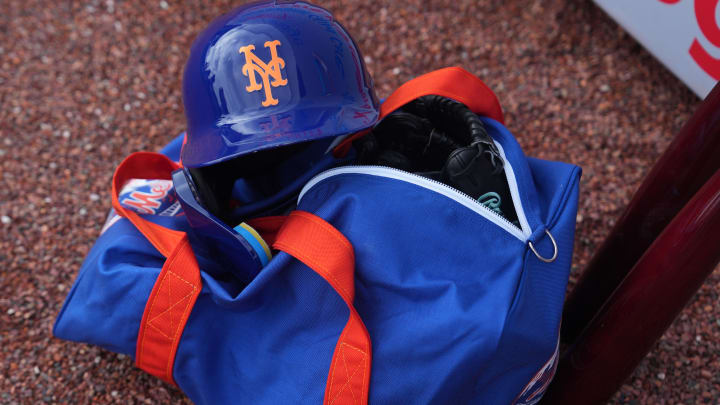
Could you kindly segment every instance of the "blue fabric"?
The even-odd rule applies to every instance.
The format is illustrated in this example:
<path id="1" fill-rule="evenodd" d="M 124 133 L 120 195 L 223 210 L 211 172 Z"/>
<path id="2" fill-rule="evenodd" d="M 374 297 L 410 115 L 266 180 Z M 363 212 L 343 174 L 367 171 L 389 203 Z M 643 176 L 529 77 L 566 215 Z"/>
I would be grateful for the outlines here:
<path id="1" fill-rule="evenodd" d="M 176 162 L 180 160 L 180 153 L 182 146 L 183 141 L 186 134 L 187 133 L 183 132 L 178 135 L 164 147 L 159 152 L 167 156 L 171 159 Z"/>
<path id="2" fill-rule="evenodd" d="M 529 240 L 543 256 L 552 257 L 553 247 L 546 229 L 558 243 L 558 258 L 552 263 L 543 263 L 529 250 L 529 244 L 467 207 L 439 193 L 405 181 L 363 173 L 342 173 L 317 182 L 302 196 L 298 208 L 322 217 L 347 237 L 354 247 L 356 264 L 355 305 L 371 336 L 373 354 L 369 402 L 380 404 L 425 403 L 536 404 L 553 374 L 563 300 L 571 264 L 580 172 L 577 166 L 525 157 L 512 135 L 498 122 L 484 118 L 489 134 L 501 144 L 518 183 L 520 200 L 531 229 Z M 203 270 L 203 287 L 181 338 L 173 374 L 180 388 L 196 403 L 321 403 L 333 351 L 349 313 L 344 302 L 320 276 L 281 251 L 245 289 L 230 280 L 216 280 Z M 125 219 L 121 219 L 101 236 L 89 254 L 53 330 L 58 337 L 95 344 L 117 352 L 134 355 L 137 332 L 147 298 L 164 260 Z M 155 219 L 168 226 L 184 230 L 183 216 Z M 208 258 L 198 257 L 202 270 L 214 265 Z"/>

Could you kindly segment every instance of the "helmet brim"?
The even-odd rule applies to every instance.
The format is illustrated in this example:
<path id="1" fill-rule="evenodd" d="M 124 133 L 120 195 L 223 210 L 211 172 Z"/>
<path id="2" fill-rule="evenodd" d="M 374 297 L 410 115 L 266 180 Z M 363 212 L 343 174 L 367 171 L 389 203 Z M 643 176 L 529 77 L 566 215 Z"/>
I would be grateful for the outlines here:
<path id="1" fill-rule="evenodd" d="M 245 154 L 296 143 L 355 133 L 371 127 L 376 123 L 379 114 L 378 109 L 373 106 L 355 106 L 338 104 L 326 105 L 276 113 L 269 111 L 267 115 L 252 118 L 227 116 L 221 118 L 217 124 L 206 133 L 189 135 L 181 153 L 182 164 L 187 167 L 203 167 L 238 157 Z"/>

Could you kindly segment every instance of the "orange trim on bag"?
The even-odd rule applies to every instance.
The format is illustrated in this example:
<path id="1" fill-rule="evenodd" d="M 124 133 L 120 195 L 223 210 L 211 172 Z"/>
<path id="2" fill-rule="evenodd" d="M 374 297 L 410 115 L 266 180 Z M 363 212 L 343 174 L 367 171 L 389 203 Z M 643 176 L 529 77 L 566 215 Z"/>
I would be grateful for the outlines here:
<path id="1" fill-rule="evenodd" d="M 266 243 L 270 246 L 272 246 L 276 239 L 278 231 L 281 228 L 287 217 L 285 216 L 268 216 L 266 217 L 261 217 L 247 220 L 246 222 L 257 231 Z"/>
<path id="2" fill-rule="evenodd" d="M 350 311 L 349 318 L 337 342 L 331 362 L 324 398 L 324 405 L 367 404 L 372 356 L 370 338 L 366 328 L 353 305 L 354 295 L 354 252 L 351 244 L 338 230 L 318 216 L 302 211 L 294 211 L 287 218 L 277 235 L 277 239 L 273 245 L 277 249 L 286 252 L 305 264 L 321 276 L 332 286 L 345 302 Z"/>
<path id="3" fill-rule="evenodd" d="M 173 374 L 174 360 L 182 333 L 201 289 L 200 270 L 186 235 L 167 259 L 153 287 L 145 308 L 139 330 L 136 351 L 136 365 L 145 371 L 160 378 L 169 383 L 175 385 Z"/>
<path id="4" fill-rule="evenodd" d="M 384 117 L 413 100 L 426 95 L 438 95 L 450 98 L 466 105 L 469 109 L 477 114 L 491 118 L 502 123 L 504 119 L 502 109 L 496 96 L 484 82 L 461 67 L 449 67 L 434 71 L 418 77 L 403 84 L 389 96 L 381 106 L 381 117 Z"/>
<path id="5" fill-rule="evenodd" d="M 119 165 L 113 177 L 112 190 L 112 204 L 118 215 L 127 218 L 153 245 L 167 259 L 153 287 L 145 307 L 139 330 L 136 351 L 136 365 L 147 372 L 175 385 L 172 373 L 176 353 L 182 333 L 202 287 L 199 267 L 185 232 L 169 229 L 144 219 L 134 211 L 125 209 L 119 202 L 118 197 L 119 190 L 129 179 L 171 179 L 171 173 L 180 166 L 162 154 L 147 152 L 138 152 L 130 155 Z"/>
<path id="6" fill-rule="evenodd" d="M 491 118 L 504 124 L 503 112 L 497 97 L 484 82 L 461 67 L 447 67 L 422 75 L 403 84 L 388 97 L 381 105 L 380 118 L 381 119 L 410 102 L 425 95 L 438 95 L 450 98 L 466 105 L 469 109 L 477 114 Z M 334 157 L 344 157 L 349 151 L 353 141 L 365 135 L 368 131 L 362 131 L 343 140 L 333 151 Z"/>
<path id="7" fill-rule="evenodd" d="M 124 183 L 133 178 L 158 179 L 171 179 L 171 172 L 180 166 L 159 153 L 138 152 L 129 156 L 117 167 L 113 180 L 113 206 L 119 215 L 129 219 L 142 234 L 167 258 L 148 298 L 139 328 L 136 352 L 136 366 L 174 385 L 173 368 L 178 346 L 185 326 L 202 287 L 199 267 L 192 250 L 186 233 L 166 228 L 150 222 L 131 210 L 126 209 L 119 203 L 118 193 Z M 348 320 L 338 339 L 331 362 L 324 397 L 324 405 L 346 405 L 367 404 L 371 369 L 371 341 L 367 330 L 354 306 L 354 251 L 349 241 L 331 225 L 315 215 L 296 210 L 287 217 L 265 217 L 248 221 L 269 240 L 274 240 L 274 248 L 284 251 L 302 262 L 324 278 L 345 302 L 350 311 Z"/>
<path id="8" fill-rule="evenodd" d="M 127 209 L 121 205 L 118 199 L 119 192 L 125 183 L 133 178 L 144 179 L 171 179 L 171 172 L 181 167 L 162 154 L 150 152 L 137 152 L 130 155 L 118 166 L 113 177 L 112 186 L 112 205 L 117 214 L 130 220 L 133 224 L 153 245 L 163 256 L 168 257 L 186 233 L 167 228 L 143 219 L 136 212 Z"/>

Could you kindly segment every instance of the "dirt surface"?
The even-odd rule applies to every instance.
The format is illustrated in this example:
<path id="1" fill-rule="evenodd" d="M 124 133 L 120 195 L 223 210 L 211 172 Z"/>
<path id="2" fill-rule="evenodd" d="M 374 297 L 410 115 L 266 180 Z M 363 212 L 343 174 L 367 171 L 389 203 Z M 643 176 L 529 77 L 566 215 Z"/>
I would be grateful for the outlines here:
<path id="1" fill-rule="evenodd" d="M 98 234 L 110 206 L 109 187 L 113 168 L 132 151 L 157 149 L 185 127 L 179 80 L 192 38 L 211 20 L 239 3 L 226 1 L 202 6 L 192 1 L 70 1 L 4 0 L 0 2 L 0 330 L 0 403 L 147 403 L 188 402 L 181 392 L 134 368 L 130 358 L 82 344 L 61 341 L 50 336 L 51 327 L 81 263 Z M 507 113 L 507 122 L 528 155 L 576 163 L 584 168 L 574 264 L 575 277 L 608 231 L 650 167 L 700 101 L 694 95 L 591 2 L 566 0 L 488 1 L 320 1 L 338 16 L 360 45 L 381 97 L 412 77 L 445 66 L 460 65 L 482 77 L 498 95 Z M 720 403 L 720 310 L 716 290 L 720 277 L 714 274 L 611 402 L 615 404 L 679 404 Z"/>

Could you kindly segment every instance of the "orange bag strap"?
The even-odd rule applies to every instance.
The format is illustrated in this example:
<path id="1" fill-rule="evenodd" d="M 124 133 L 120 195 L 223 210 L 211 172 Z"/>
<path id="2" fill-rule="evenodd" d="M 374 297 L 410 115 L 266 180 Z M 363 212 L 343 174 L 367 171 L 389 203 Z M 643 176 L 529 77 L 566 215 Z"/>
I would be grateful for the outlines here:
<path id="1" fill-rule="evenodd" d="M 122 206 L 118 199 L 119 193 L 124 184 L 133 178 L 142 179 L 160 179 L 171 180 L 172 171 L 178 169 L 180 166 L 162 154 L 150 152 L 135 152 L 130 155 L 118 166 L 113 177 L 112 188 L 112 206 L 119 215 L 128 219 L 153 245 L 163 256 L 168 257 L 172 251 L 179 243 L 185 233 L 180 231 L 172 230 L 143 219 L 137 213 Z"/>
<path id="2" fill-rule="evenodd" d="M 280 229 L 286 220 L 288 216 L 267 216 L 247 220 L 246 222 L 261 235 L 263 239 L 268 245 L 272 246 L 277 238 L 277 234 Z"/>
<path id="3" fill-rule="evenodd" d="M 304 211 L 295 211 L 290 214 L 277 234 L 273 247 L 289 254 L 309 267 L 325 279 L 344 300 L 350 311 L 349 318 L 337 342 L 332 359 L 325 390 L 324 405 L 342 404 L 347 405 L 367 404 L 371 364 L 371 343 L 369 334 L 359 315 L 353 306 L 354 294 L 354 251 L 349 241 L 334 227 L 319 217 Z"/>
<path id="4" fill-rule="evenodd" d="M 118 167 L 113 178 L 112 204 L 118 215 L 126 218 L 167 258 L 147 300 L 139 330 L 136 351 L 136 365 L 147 372 L 175 385 L 172 373 L 174 360 L 182 333 L 202 287 L 199 267 L 185 232 L 173 230 L 151 222 L 119 203 L 119 191 L 126 182 L 132 179 L 171 179 L 171 172 L 180 166 L 162 154 L 148 152 L 136 152 L 127 157 Z M 353 305 L 354 293 L 354 251 L 349 241 L 331 225 L 315 215 L 302 211 L 295 211 L 287 217 L 268 217 L 255 219 L 249 222 L 271 240 L 274 248 L 284 251 L 302 262 L 324 278 L 342 298 L 350 310 L 349 318 L 341 333 L 334 350 L 325 390 L 325 404 L 366 404 L 368 400 L 371 360 L 371 344 L 369 334 Z"/>
<path id="5" fill-rule="evenodd" d="M 146 304 L 140 326 L 136 348 L 136 366 L 176 386 L 172 373 L 176 351 L 183 331 L 195 302 L 202 288 L 199 267 L 185 232 L 170 229 L 144 219 L 136 213 L 123 207 L 118 200 L 119 191 L 126 182 L 134 178 L 141 179 L 171 179 L 171 173 L 180 166 L 162 154 L 147 152 L 138 152 L 130 155 L 119 165 L 114 174 L 112 188 L 112 206 L 119 215 L 128 219 L 153 245 L 166 259 Z"/>
<path id="6" fill-rule="evenodd" d="M 465 104 L 469 109 L 477 114 L 491 118 L 504 124 L 503 112 L 497 97 L 482 80 L 460 67 L 447 67 L 422 75 L 403 84 L 388 97 L 381 105 L 380 115 L 381 119 L 410 102 L 420 97 L 428 95 L 440 95 Z M 344 140 L 333 150 L 333 154 L 337 157 L 345 156 L 350 149 L 353 141 L 365 135 L 368 131 L 366 130 L 353 135 Z"/>

